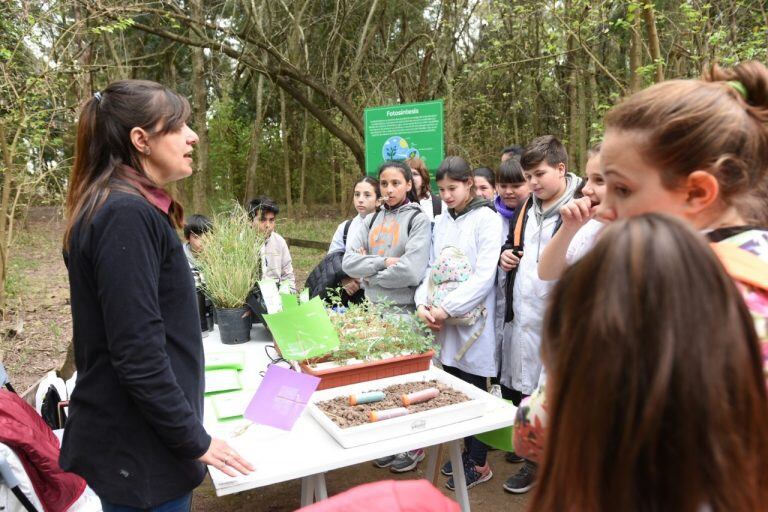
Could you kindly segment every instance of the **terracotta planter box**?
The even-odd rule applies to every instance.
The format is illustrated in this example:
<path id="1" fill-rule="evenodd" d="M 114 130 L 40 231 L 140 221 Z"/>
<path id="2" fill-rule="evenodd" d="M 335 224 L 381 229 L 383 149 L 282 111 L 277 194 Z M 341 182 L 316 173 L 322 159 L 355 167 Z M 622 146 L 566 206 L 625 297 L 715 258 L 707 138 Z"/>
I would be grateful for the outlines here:
<path id="1" fill-rule="evenodd" d="M 374 361 L 322 369 L 312 369 L 307 362 L 300 362 L 301 372 L 322 378 L 317 390 L 320 390 L 384 378 L 391 377 L 428 370 L 435 351 L 431 350 L 425 353 L 400 356 Z"/>

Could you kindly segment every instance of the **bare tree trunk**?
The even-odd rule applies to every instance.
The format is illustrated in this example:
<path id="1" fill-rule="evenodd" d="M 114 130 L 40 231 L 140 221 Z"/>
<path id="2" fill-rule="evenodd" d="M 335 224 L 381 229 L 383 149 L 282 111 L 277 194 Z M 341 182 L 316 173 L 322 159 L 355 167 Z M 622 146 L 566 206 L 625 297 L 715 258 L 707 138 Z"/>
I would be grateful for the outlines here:
<path id="1" fill-rule="evenodd" d="M 371 4 L 367 18 L 361 32 L 358 48 L 349 74 L 350 79 L 354 82 L 359 82 L 359 68 L 362 62 L 363 57 L 371 43 L 375 34 L 375 31 L 369 31 L 370 25 L 378 5 L 378 0 L 373 0 Z"/>
<path id="2" fill-rule="evenodd" d="M 246 172 L 245 202 L 252 199 L 257 195 L 257 174 L 263 127 L 264 117 L 264 105 L 263 101 L 264 91 L 264 75 L 259 73 L 256 94 L 256 114 L 252 128 L 250 141 L 251 141 Z"/>
<path id="3" fill-rule="evenodd" d="M 336 153 L 333 147 L 333 143 L 331 140 L 330 144 L 331 148 L 331 167 L 330 172 L 331 194 L 331 201 L 334 206 L 338 205 L 337 196 L 336 178 L 338 165 Z"/>
<path id="4" fill-rule="evenodd" d="M 664 80 L 664 76 L 663 63 L 661 55 L 660 44 L 656 25 L 654 7 L 652 3 L 648 3 L 643 10 L 648 37 L 649 48 L 652 60 L 656 67 L 656 82 L 660 82 Z"/>
<path id="5" fill-rule="evenodd" d="M 282 89 L 280 92 L 280 108 L 281 130 L 283 161 L 283 166 L 285 190 L 285 194 L 288 216 L 293 216 L 293 207 L 291 189 L 291 172 L 289 154 L 289 138 L 287 118 L 287 109 L 285 93 Z"/>
<path id="6" fill-rule="evenodd" d="M 2 198 L 0 202 L 0 310 L 5 308 L 6 295 L 5 290 L 5 284 L 7 273 L 8 250 L 9 244 L 6 235 L 8 219 L 11 212 L 9 211 L 10 203 L 10 191 L 13 179 L 13 158 L 10 147 L 8 146 L 6 128 L 4 122 L 0 122 L 0 150 L 2 151 L 4 171 L 2 191 Z"/>
<path id="7" fill-rule="evenodd" d="M 578 170 L 584 175 L 587 156 L 587 141 L 588 137 L 587 126 L 587 122 L 588 114 L 586 110 L 586 96 L 585 92 L 586 82 L 583 69 L 580 65 L 577 77 L 576 87 L 577 101 L 577 140 L 574 142 L 578 152 Z"/>
<path id="8" fill-rule="evenodd" d="M 533 94 L 534 102 L 532 126 L 534 136 L 537 136 L 542 132 L 541 127 L 542 112 L 541 111 L 541 101 L 540 97 L 542 88 L 541 85 L 541 60 L 537 59 L 533 76 L 534 88 Z M 534 16 L 534 21 L 532 26 L 534 41 L 534 55 L 537 57 L 541 56 L 541 37 L 540 32 L 541 16 L 538 10 Z"/>
<path id="9" fill-rule="evenodd" d="M 199 139 L 195 148 L 194 159 L 194 173 L 192 179 L 192 207 L 195 213 L 207 212 L 207 194 L 209 186 L 208 169 L 208 138 L 206 113 L 207 115 L 207 91 L 205 75 L 205 59 L 202 47 L 192 47 L 191 52 L 192 74 L 192 120 Z M 191 15 L 194 19 L 202 21 L 204 17 L 202 0 L 190 0 Z"/>
<path id="10" fill-rule="evenodd" d="M 92 47 L 88 40 L 87 19 L 88 16 L 87 9 L 76 2 L 73 7 L 75 22 L 78 25 L 82 23 L 82 26 L 76 29 L 75 36 L 78 54 L 78 63 L 82 71 L 77 78 L 77 91 L 78 101 L 82 102 L 93 93 L 93 83 L 90 68 L 92 60 Z"/>
<path id="11" fill-rule="evenodd" d="M 520 137 L 519 125 L 518 118 L 518 109 L 515 107 L 512 111 L 513 133 L 514 138 L 512 142 L 519 145 L 522 144 Z M 505 146 L 507 144 L 505 141 Z"/>
<path id="12" fill-rule="evenodd" d="M 577 99 L 579 84 L 579 54 L 576 50 L 577 43 L 576 36 L 572 30 L 568 30 L 568 34 L 566 43 L 567 51 L 566 64 L 568 71 L 567 87 L 566 88 L 568 99 L 568 109 L 569 113 L 568 126 L 569 151 L 570 161 L 573 167 L 578 167 L 581 158 L 578 141 L 580 137 L 579 130 L 579 116 L 582 114 L 579 112 Z M 565 21 L 569 26 L 571 23 L 572 1 L 566 0 L 564 6 Z"/>
<path id="13" fill-rule="evenodd" d="M 637 15 L 630 30 L 631 38 L 630 44 L 629 67 L 629 78 L 630 92 L 634 93 L 640 90 L 642 86 L 641 78 L 638 72 L 642 61 L 642 42 L 640 32 L 640 19 Z"/>
<path id="14" fill-rule="evenodd" d="M 299 207 L 302 212 L 306 211 L 305 204 L 305 195 L 306 173 L 307 162 L 308 144 L 309 112 L 305 108 L 304 113 L 304 117 L 301 150 L 300 184 L 299 197 Z"/>

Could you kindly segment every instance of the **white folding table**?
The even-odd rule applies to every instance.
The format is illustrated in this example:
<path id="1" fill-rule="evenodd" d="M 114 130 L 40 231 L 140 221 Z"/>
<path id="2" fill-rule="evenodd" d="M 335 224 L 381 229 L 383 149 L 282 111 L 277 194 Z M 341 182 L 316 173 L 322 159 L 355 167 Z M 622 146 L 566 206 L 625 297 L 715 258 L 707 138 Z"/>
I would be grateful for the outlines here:
<path id="1" fill-rule="evenodd" d="M 433 480 L 437 470 L 439 445 L 448 443 L 451 463 L 454 468 L 461 468 L 461 441 L 465 437 L 513 425 L 516 408 L 495 397 L 482 417 L 375 443 L 352 448 L 343 448 L 305 411 L 290 432 L 262 425 L 253 425 L 242 431 L 248 421 L 218 422 L 206 398 L 205 427 L 210 434 L 224 439 L 257 468 L 249 475 L 232 478 L 209 465 L 209 469 L 217 495 L 222 496 L 295 479 L 302 478 L 301 506 L 326 498 L 325 472 L 373 460 L 380 457 L 427 447 L 426 479 Z M 251 342 L 237 345 L 223 345 L 216 330 L 203 339 L 205 352 L 239 351 L 245 353 L 245 368 L 241 373 L 243 389 L 256 389 L 261 379 L 260 372 L 266 369 L 270 362 L 264 347 L 272 342 L 268 333 L 262 326 L 255 326 L 252 331 Z M 464 512 L 470 510 L 468 495 L 463 471 L 455 471 L 456 499 Z"/>

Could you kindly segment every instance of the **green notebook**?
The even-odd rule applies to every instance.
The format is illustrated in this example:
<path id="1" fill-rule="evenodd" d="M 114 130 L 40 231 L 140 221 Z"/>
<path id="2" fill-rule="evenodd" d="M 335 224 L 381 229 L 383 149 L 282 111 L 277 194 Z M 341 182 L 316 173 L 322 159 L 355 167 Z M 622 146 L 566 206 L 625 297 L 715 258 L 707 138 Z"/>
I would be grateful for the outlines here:
<path id="1" fill-rule="evenodd" d="M 245 411 L 249 403 L 255 392 L 254 390 L 241 390 L 231 392 L 221 393 L 211 397 L 211 403 L 218 421 L 242 418 Z"/>
<path id="2" fill-rule="evenodd" d="M 232 352 L 223 352 L 207 353 L 205 356 L 205 370 L 231 369 L 238 370 L 243 370 L 245 361 L 245 357 L 244 352 L 234 351 Z"/>
<path id="3" fill-rule="evenodd" d="M 238 371 L 233 369 L 221 369 L 217 370 L 209 370 L 205 372 L 205 395 L 227 391 L 240 390 L 242 386 L 239 378 Z"/>

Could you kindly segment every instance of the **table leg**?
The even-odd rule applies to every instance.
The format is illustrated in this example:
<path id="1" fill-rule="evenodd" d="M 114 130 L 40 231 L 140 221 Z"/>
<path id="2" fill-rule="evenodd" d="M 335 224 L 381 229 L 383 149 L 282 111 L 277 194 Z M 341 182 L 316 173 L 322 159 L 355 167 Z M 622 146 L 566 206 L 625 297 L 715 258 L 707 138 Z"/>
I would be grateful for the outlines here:
<path id="1" fill-rule="evenodd" d="M 468 492 L 466 485 L 466 478 L 464 473 L 461 452 L 461 439 L 457 439 L 449 443 L 449 450 L 452 467 L 456 498 L 461 508 L 462 512 L 470 512 Z"/>
<path id="2" fill-rule="evenodd" d="M 427 462 L 425 476 L 427 480 L 431 481 L 433 485 L 437 486 L 437 467 L 440 461 L 440 456 L 442 453 L 442 445 L 429 446 L 426 450 L 427 454 Z"/>
<path id="3" fill-rule="evenodd" d="M 328 497 L 325 478 L 325 473 L 319 473 L 313 476 L 314 480 L 314 487 L 315 501 L 319 501 L 327 499 Z"/>
<path id="4" fill-rule="evenodd" d="M 314 475 L 310 475 L 302 478 L 301 481 L 301 506 L 303 507 L 311 505 L 314 501 L 315 488 L 315 484 Z"/>

